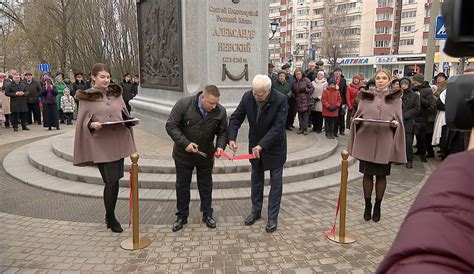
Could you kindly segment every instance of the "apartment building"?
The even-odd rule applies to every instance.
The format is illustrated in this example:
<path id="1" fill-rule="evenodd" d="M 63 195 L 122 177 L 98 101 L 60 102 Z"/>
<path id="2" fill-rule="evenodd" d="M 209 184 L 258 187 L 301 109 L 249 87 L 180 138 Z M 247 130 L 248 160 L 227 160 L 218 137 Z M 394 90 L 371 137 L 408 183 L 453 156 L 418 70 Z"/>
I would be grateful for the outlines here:
<path id="1" fill-rule="evenodd" d="M 431 16 L 431 0 L 280 0 L 270 0 L 270 19 L 283 22 L 279 29 L 279 43 L 275 43 L 274 48 L 270 45 L 270 50 L 274 49 L 271 60 L 278 65 L 293 60 L 296 67 L 302 67 L 310 60 L 323 60 L 329 66 L 334 66 L 333 58 L 337 59 L 336 65 L 340 65 L 348 75 L 358 72 L 363 72 L 369 78 L 375 69 L 386 68 L 397 74 L 404 75 L 411 71 L 424 72 Z M 436 45 L 439 52 L 439 41 L 435 41 Z"/>

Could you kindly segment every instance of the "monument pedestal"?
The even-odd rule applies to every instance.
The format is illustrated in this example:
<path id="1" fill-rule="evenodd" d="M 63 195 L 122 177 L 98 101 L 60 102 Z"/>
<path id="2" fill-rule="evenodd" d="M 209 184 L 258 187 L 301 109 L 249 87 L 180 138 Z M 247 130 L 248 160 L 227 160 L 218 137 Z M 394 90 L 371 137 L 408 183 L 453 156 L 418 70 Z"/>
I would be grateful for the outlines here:
<path id="1" fill-rule="evenodd" d="M 179 99 L 193 95 L 202 90 L 206 85 L 216 85 L 221 93 L 220 103 L 226 108 L 229 117 L 237 106 L 244 92 L 251 89 L 251 83 L 255 75 L 267 73 L 268 34 L 269 19 L 268 14 L 268 0 L 259 1 L 219 0 L 196 1 L 174 0 L 142 0 L 137 3 L 139 32 L 140 70 L 141 81 L 138 94 L 130 103 L 134 110 L 134 115 L 142 120 L 139 128 L 157 135 L 166 136 L 165 125 L 172 107 Z M 240 138 L 246 138 L 248 126 L 244 125 L 239 133 Z"/>

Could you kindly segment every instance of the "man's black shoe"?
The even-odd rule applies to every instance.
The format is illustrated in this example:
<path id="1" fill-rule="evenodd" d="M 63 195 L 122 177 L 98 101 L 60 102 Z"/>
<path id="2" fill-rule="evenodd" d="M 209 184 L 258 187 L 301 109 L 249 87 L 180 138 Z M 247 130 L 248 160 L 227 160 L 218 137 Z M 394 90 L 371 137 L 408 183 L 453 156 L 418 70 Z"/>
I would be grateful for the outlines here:
<path id="1" fill-rule="evenodd" d="M 412 169 L 412 163 L 411 162 L 407 162 L 406 164 L 406 168 L 408 169 Z"/>
<path id="2" fill-rule="evenodd" d="M 435 157 L 434 153 L 428 153 L 426 156 L 426 158 L 434 158 Z"/>
<path id="3" fill-rule="evenodd" d="M 277 220 L 275 219 L 269 219 L 266 226 L 266 232 L 271 233 L 277 230 Z"/>
<path id="4" fill-rule="evenodd" d="M 292 128 L 288 126 L 287 125 L 286 130 L 291 131 L 292 131 Z"/>
<path id="5" fill-rule="evenodd" d="M 187 224 L 187 218 L 178 218 L 174 224 L 173 223 L 172 231 L 175 232 L 181 230 L 183 227 L 183 225 Z"/>
<path id="6" fill-rule="evenodd" d="M 425 155 L 420 155 L 420 158 L 421 162 L 427 162 L 427 159 Z"/>
<path id="7" fill-rule="evenodd" d="M 18 128 L 14 128 L 14 132 L 18 132 Z"/>
<path id="8" fill-rule="evenodd" d="M 248 215 L 244 222 L 246 226 L 247 225 L 252 225 L 256 222 L 255 221 L 261 218 L 261 215 L 259 214 L 250 213 L 252 214 Z"/>
<path id="9" fill-rule="evenodd" d="M 30 130 L 27 126 L 23 126 L 22 129 L 23 130 Z"/>
<path id="10" fill-rule="evenodd" d="M 207 216 L 202 218 L 202 221 L 206 223 L 206 226 L 213 229 L 216 228 L 216 222 L 212 216 Z"/>

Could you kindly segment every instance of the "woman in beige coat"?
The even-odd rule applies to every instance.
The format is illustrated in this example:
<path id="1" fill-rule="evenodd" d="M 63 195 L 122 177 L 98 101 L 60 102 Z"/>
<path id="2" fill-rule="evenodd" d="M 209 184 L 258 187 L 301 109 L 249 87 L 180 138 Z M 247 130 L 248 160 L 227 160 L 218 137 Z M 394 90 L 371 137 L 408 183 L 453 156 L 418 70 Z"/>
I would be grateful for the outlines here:
<path id="1" fill-rule="evenodd" d="M 5 118 L 5 122 L 4 123 L 6 128 L 9 128 L 10 126 L 10 113 L 11 115 L 10 106 L 10 97 L 6 96 L 5 93 L 5 75 L 4 73 L 0 73 L 0 103 L 1 103 Z"/>
<path id="2" fill-rule="evenodd" d="M 115 208 L 117 200 L 119 188 L 119 179 L 124 176 L 124 158 L 136 152 L 136 150 L 131 123 L 126 124 L 122 123 L 109 125 L 103 125 L 104 122 L 121 121 L 129 117 L 125 103 L 122 98 L 122 88 L 118 85 L 114 84 L 110 84 L 110 69 L 103 64 L 94 64 L 91 74 L 95 84 L 92 88 L 85 90 L 79 90 L 76 95 L 76 99 L 81 102 L 76 125 L 74 148 L 74 165 L 78 166 L 97 165 L 105 185 L 104 192 L 104 203 L 106 211 L 106 220 L 107 228 L 119 233 L 123 231 L 122 227 L 115 217 Z"/>
<path id="3" fill-rule="evenodd" d="M 401 90 L 392 91 L 390 86 L 391 78 L 391 72 L 385 69 L 381 69 L 376 72 L 375 77 L 376 90 L 368 90 L 359 94 L 360 99 L 357 111 L 354 116 L 356 118 L 372 119 L 382 121 L 390 121 L 390 123 L 386 123 L 362 121 L 362 122 L 354 120 L 351 124 L 348 146 L 349 153 L 360 161 L 359 171 L 364 174 L 363 179 L 363 186 L 365 202 L 364 219 L 367 221 L 371 219 L 375 222 L 380 221 L 381 211 L 381 204 L 386 186 L 386 176 L 390 175 L 391 163 L 406 163 L 405 136 L 402 114 L 402 109 Z M 371 215 L 372 208 L 371 197 L 374 184 L 374 175 L 375 177 L 376 198 L 373 213 Z"/>

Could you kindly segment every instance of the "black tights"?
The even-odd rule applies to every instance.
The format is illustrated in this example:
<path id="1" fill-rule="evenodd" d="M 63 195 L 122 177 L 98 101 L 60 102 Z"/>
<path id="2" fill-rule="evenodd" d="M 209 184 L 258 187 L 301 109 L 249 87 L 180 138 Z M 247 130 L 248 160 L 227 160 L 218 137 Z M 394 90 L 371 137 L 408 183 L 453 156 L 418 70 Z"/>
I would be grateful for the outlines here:
<path id="1" fill-rule="evenodd" d="M 386 187 L 386 176 L 375 176 L 376 178 L 375 188 L 376 190 L 376 199 L 381 200 L 382 200 Z M 368 175 L 364 175 L 363 178 L 363 184 L 364 198 L 372 199 L 371 198 L 372 192 L 374 184 L 373 177 L 374 176 Z"/>
<path id="2" fill-rule="evenodd" d="M 112 183 L 105 183 L 104 192 L 104 203 L 107 215 L 114 216 L 115 209 L 118 196 L 119 188 L 119 184 L 118 182 L 114 182 Z"/>

